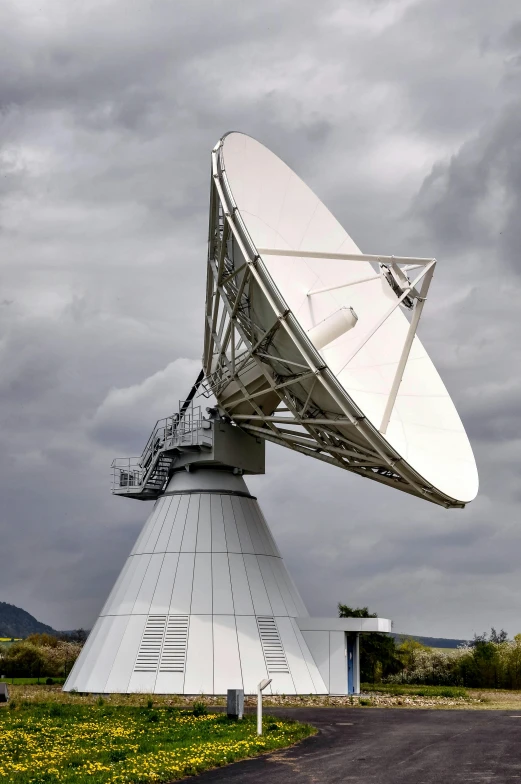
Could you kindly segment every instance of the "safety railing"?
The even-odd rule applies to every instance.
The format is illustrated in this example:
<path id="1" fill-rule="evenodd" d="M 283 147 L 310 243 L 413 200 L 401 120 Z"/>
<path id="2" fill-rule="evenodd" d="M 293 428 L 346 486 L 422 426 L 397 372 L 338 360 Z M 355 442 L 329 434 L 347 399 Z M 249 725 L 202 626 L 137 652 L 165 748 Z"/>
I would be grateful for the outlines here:
<path id="1" fill-rule="evenodd" d="M 138 489 L 142 486 L 143 472 L 139 463 L 139 458 L 135 457 L 129 458 L 115 458 L 112 463 L 111 467 L 112 471 L 111 478 L 111 488 L 112 492 L 124 489 L 129 489 L 134 488 Z"/>
<path id="2" fill-rule="evenodd" d="M 112 472 L 112 492 L 139 492 L 141 488 L 145 488 L 148 480 L 154 473 L 154 469 L 162 452 L 178 448 L 200 445 L 200 431 L 205 429 L 203 423 L 207 420 L 203 419 L 200 405 L 194 406 L 192 401 L 179 401 L 179 412 L 168 417 L 158 420 L 140 457 L 122 458 L 114 459 L 111 466 Z"/>

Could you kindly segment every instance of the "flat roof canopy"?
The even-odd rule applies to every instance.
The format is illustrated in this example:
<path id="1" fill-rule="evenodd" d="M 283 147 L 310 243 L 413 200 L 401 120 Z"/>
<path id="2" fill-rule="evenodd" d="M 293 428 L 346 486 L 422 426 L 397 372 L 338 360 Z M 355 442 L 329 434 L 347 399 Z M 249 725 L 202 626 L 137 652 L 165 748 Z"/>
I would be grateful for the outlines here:
<path id="1" fill-rule="evenodd" d="M 391 633 L 392 620 L 383 618 L 347 618 L 301 617 L 296 619 L 298 625 L 301 631 L 337 631 L 369 633 L 370 632 L 376 632 Z"/>

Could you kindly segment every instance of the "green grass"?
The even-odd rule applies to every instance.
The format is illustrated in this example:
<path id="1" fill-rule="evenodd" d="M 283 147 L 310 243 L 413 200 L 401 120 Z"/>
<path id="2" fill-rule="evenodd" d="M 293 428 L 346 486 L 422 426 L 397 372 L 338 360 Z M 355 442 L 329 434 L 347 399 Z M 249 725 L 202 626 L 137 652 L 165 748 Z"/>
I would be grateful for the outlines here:
<path id="1" fill-rule="evenodd" d="M 38 678 L 0 678 L 0 683 L 4 683 L 18 685 L 46 685 L 47 676 L 40 676 L 38 683 Z M 66 680 L 62 677 L 56 677 L 52 676 L 54 684 L 62 685 Z"/>
<path id="2" fill-rule="evenodd" d="M 172 781 L 269 750 L 287 746 L 313 734 L 314 729 L 307 725 L 265 715 L 263 737 L 256 736 L 256 717 L 247 715 L 240 723 L 228 719 L 225 714 L 196 715 L 191 711 L 170 707 L 154 707 L 152 698 L 145 707 L 111 705 L 100 698 L 96 704 L 81 704 L 82 697 L 77 696 L 77 704 L 23 700 L 12 702 L 0 710 L 0 783 L 13 784 L 124 784 L 143 782 Z"/>
<path id="3" fill-rule="evenodd" d="M 468 697 L 469 695 L 466 689 L 462 687 L 442 686 L 435 686 L 400 684 L 371 684 L 363 683 L 361 687 L 362 692 L 375 692 L 399 696 L 400 695 L 406 696 L 411 695 L 425 697 L 442 697 L 453 698 Z"/>

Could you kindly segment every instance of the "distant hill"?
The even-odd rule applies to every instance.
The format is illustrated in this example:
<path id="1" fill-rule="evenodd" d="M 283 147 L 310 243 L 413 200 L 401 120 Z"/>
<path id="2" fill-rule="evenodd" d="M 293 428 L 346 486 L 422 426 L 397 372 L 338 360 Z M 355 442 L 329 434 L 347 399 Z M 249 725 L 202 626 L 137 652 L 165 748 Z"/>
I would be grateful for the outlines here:
<path id="1" fill-rule="evenodd" d="M 57 632 L 52 627 L 40 622 L 29 613 L 21 608 L 5 602 L 0 602 L 0 637 L 11 637 L 24 638 L 34 633 L 46 633 L 55 635 Z"/>
<path id="2" fill-rule="evenodd" d="M 434 648 L 457 648 L 461 645 L 466 644 L 468 640 L 448 638 L 427 637 L 403 634 L 397 634 L 393 634 L 397 644 L 405 639 L 412 639 L 426 646 Z"/>

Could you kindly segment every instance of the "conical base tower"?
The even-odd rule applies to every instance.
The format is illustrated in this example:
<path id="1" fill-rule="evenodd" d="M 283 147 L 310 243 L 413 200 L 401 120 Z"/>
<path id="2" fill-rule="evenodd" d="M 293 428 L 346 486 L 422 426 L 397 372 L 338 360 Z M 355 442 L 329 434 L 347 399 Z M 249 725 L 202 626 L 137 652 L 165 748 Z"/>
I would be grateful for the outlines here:
<path id="1" fill-rule="evenodd" d="M 288 572 L 255 497 L 251 496 L 242 474 L 264 474 L 264 442 L 221 420 L 204 418 L 185 407 L 178 415 L 159 422 L 138 462 L 127 459 L 115 460 L 113 493 L 142 500 L 156 499 L 152 511 L 63 689 L 94 693 L 225 694 L 228 689 L 243 689 L 246 694 L 255 693 L 260 680 L 271 678 L 268 692 L 284 694 L 342 694 L 359 692 L 358 640 L 359 632 L 390 631 L 390 621 L 376 618 L 311 618 Z"/>
<path id="2" fill-rule="evenodd" d="M 65 690 L 100 693 L 127 692 L 194 694 L 224 694 L 230 688 L 241 688 L 247 693 L 254 693 L 261 678 L 270 677 L 272 693 L 324 693 L 328 691 L 295 619 L 309 615 L 287 570 L 259 506 L 242 477 L 224 469 L 200 467 L 190 472 L 182 470 L 174 474 L 162 496 L 158 499 L 66 683 Z"/>

